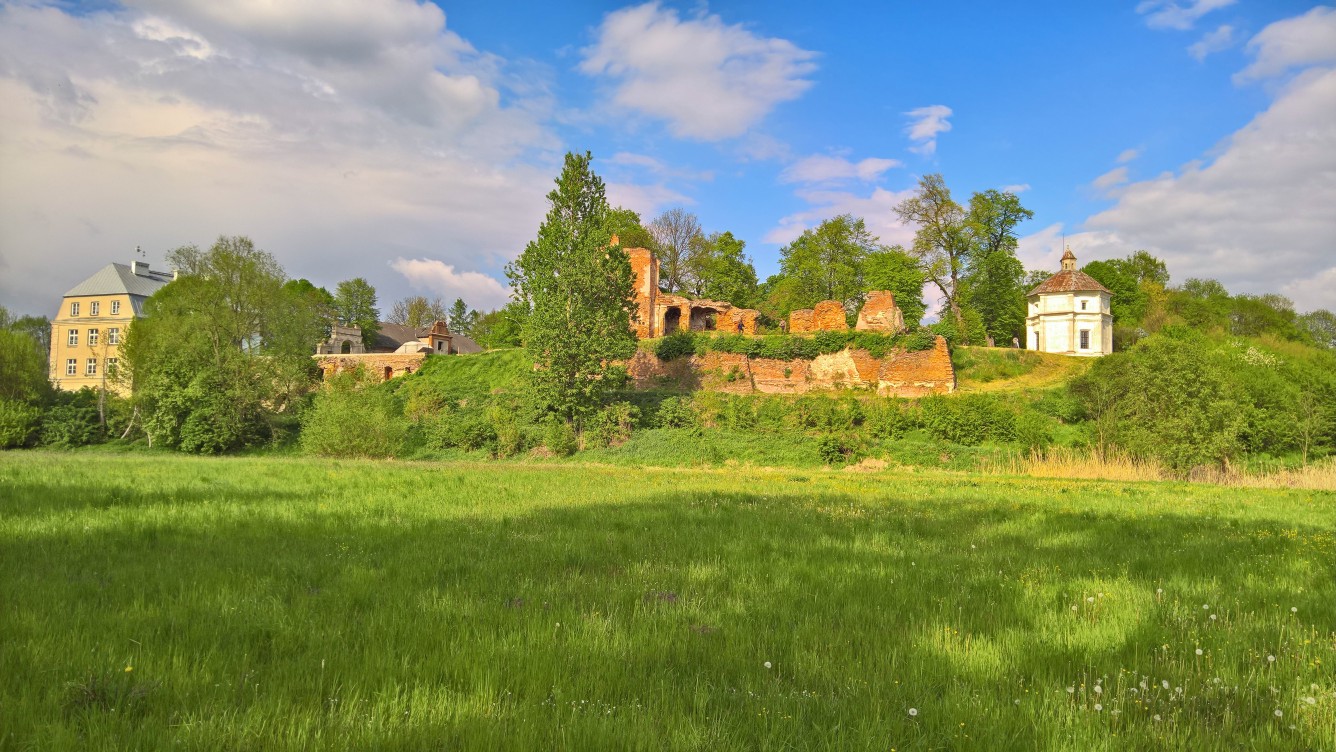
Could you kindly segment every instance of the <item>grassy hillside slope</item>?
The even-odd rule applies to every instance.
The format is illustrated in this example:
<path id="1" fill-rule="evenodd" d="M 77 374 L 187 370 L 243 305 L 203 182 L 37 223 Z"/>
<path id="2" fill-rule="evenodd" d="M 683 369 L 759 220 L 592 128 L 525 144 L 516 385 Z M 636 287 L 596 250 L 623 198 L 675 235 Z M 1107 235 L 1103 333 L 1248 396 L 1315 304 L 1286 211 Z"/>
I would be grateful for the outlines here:
<path id="1" fill-rule="evenodd" d="M 914 472 L 868 474 L 731 468 L 721 471 L 504 463 L 440 464 L 25 452 L 0 457 L 0 749 L 125 749 L 981 749 L 1331 749 L 1336 716 L 1336 497 L 1329 493 L 1002 478 Z"/>

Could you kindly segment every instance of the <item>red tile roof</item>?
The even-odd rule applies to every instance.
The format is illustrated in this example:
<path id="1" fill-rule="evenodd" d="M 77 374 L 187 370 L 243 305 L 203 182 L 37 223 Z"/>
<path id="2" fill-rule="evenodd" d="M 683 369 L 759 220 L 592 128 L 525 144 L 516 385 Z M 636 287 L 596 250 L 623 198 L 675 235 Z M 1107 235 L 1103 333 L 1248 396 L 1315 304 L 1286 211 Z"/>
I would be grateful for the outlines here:
<path id="1" fill-rule="evenodd" d="M 1112 294 L 1109 290 L 1091 276 L 1078 270 L 1064 270 L 1055 274 L 1027 293 L 1027 297 L 1040 294 L 1052 293 L 1098 291 Z"/>

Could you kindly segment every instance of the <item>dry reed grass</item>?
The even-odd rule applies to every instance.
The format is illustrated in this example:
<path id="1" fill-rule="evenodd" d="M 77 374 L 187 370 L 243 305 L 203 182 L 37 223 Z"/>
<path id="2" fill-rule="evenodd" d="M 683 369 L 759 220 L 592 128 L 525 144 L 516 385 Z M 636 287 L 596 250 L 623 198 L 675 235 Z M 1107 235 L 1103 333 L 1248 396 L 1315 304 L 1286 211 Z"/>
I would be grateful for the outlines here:
<path id="1" fill-rule="evenodd" d="M 1103 457 L 1093 452 L 1074 448 L 1052 447 L 998 461 L 984 469 L 993 473 L 1048 478 L 1135 481 L 1185 480 L 1191 482 L 1234 487 L 1265 488 L 1291 488 L 1336 491 L 1336 457 L 1313 463 L 1301 468 L 1276 470 L 1267 472 L 1246 472 L 1229 465 L 1222 468 L 1196 468 L 1185 476 L 1169 470 L 1156 461 L 1139 459 L 1118 451 L 1107 452 Z"/>

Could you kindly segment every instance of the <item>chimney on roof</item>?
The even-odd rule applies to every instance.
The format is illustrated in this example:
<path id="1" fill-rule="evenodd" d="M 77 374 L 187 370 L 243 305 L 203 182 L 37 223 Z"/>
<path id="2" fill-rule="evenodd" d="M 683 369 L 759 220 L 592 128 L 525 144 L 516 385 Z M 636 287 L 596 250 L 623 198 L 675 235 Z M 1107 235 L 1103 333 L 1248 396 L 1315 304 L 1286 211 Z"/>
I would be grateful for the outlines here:
<path id="1" fill-rule="evenodd" d="M 149 264 L 146 262 L 134 260 L 131 265 L 132 272 L 137 276 L 143 276 L 149 274 Z"/>

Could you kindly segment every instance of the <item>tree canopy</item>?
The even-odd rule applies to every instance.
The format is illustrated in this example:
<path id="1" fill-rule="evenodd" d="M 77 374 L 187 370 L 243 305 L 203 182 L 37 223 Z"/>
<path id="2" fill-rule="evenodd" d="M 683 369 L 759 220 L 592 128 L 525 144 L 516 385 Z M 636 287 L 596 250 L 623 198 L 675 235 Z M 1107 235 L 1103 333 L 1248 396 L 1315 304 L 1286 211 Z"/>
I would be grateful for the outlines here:
<path id="1" fill-rule="evenodd" d="M 447 320 L 448 314 L 443 302 L 439 297 L 430 299 L 420 295 L 405 298 L 395 302 L 392 306 L 388 321 L 415 329 L 429 328 L 436 320 Z"/>
<path id="2" fill-rule="evenodd" d="M 823 221 L 815 228 L 806 230 L 796 239 L 780 250 L 780 268 L 783 275 L 793 280 L 793 305 L 798 308 L 810 307 L 823 300 L 838 300 L 851 309 L 856 306 L 865 290 L 863 265 L 867 256 L 881 248 L 876 237 L 868 231 L 862 218 L 844 214 Z"/>
<path id="3" fill-rule="evenodd" d="M 901 247 L 896 246 L 868 253 L 864 263 L 864 284 L 867 290 L 888 290 L 894 294 L 897 307 L 901 310 L 906 326 L 911 329 L 918 328 L 926 311 L 926 305 L 922 298 L 922 290 L 926 280 L 916 260 Z"/>
<path id="4" fill-rule="evenodd" d="M 697 216 L 680 207 L 674 207 L 662 213 L 651 222 L 649 231 L 653 238 L 652 249 L 656 252 L 659 263 L 660 286 L 672 293 L 688 290 L 688 261 L 695 246 L 704 238 Z"/>
<path id="5" fill-rule="evenodd" d="M 693 292 L 700 297 L 731 302 L 736 307 L 746 308 L 754 306 L 758 287 L 757 276 L 751 262 L 744 253 L 745 242 L 726 231 L 713 233 L 699 241 L 690 259 L 690 276 L 693 281 Z"/>
<path id="6" fill-rule="evenodd" d="M 590 169 L 591 154 L 567 154 L 555 187 L 547 196 L 550 207 L 536 237 L 506 270 L 517 300 L 526 310 L 521 339 L 536 361 L 531 383 L 540 407 L 578 422 L 590 414 L 613 385 L 609 363 L 633 355 L 636 344 L 631 326 L 634 277 L 628 256 L 620 245 L 609 245 L 612 233 L 603 181 Z"/>
<path id="7" fill-rule="evenodd" d="M 128 328 L 121 352 L 122 377 L 131 382 L 145 433 L 153 443 L 195 452 L 222 452 L 256 444 L 271 437 L 271 416 L 289 410 L 311 387 L 315 374 L 311 354 L 323 335 L 324 321 L 311 296 L 284 286 L 284 274 L 274 257 L 243 237 L 221 237 L 207 252 L 190 245 L 169 253 L 169 260 L 182 274 L 146 300 L 144 317 Z"/>
<path id="8" fill-rule="evenodd" d="M 333 306 L 338 323 L 347 326 L 356 326 L 361 328 L 363 344 L 369 348 L 374 342 L 379 326 L 380 313 L 377 307 L 377 297 L 375 289 L 367 280 L 361 277 L 356 277 L 339 283 L 336 289 Z"/>

